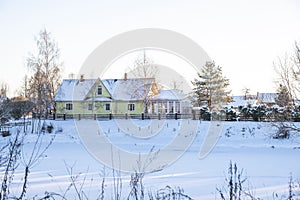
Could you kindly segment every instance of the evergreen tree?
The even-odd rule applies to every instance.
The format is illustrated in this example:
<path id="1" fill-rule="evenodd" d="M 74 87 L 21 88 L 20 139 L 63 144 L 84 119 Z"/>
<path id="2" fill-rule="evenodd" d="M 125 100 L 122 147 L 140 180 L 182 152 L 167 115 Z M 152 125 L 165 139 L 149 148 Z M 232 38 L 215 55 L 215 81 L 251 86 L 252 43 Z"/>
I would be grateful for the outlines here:
<path id="1" fill-rule="evenodd" d="M 229 96 L 230 91 L 226 90 L 229 85 L 229 80 L 223 76 L 222 69 L 221 67 L 217 66 L 216 66 L 214 62 L 206 62 L 205 66 L 203 67 L 198 75 L 199 79 L 193 79 L 195 80 L 191 82 L 194 86 L 193 90 L 195 95 L 194 102 L 197 106 L 204 106 L 202 105 L 208 106 L 209 110 L 211 111 L 215 109 L 219 109 L 223 107 L 223 105 L 229 102 L 231 98 Z"/>
<path id="2" fill-rule="evenodd" d="M 277 90 L 277 97 L 275 99 L 276 104 L 281 107 L 289 106 L 290 105 L 292 100 L 291 97 L 291 96 L 286 86 L 285 86 L 281 84 L 280 84 L 278 89 Z"/>

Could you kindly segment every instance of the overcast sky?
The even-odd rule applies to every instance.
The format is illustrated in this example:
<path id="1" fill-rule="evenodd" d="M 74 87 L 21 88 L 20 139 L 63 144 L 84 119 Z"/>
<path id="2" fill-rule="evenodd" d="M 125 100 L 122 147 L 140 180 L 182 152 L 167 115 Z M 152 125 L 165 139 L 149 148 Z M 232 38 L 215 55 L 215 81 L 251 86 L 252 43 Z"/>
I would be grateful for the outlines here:
<path id="1" fill-rule="evenodd" d="M 13 95 L 17 88 L 21 86 L 22 79 L 27 71 L 25 63 L 27 54 L 35 50 L 34 36 L 38 34 L 41 29 L 46 28 L 51 32 L 53 37 L 58 43 L 61 53 L 61 59 L 64 63 L 64 72 L 63 77 L 67 78 L 71 72 L 76 74 L 87 57 L 98 45 L 115 35 L 131 30 L 141 28 L 160 28 L 172 30 L 185 35 L 199 44 L 217 64 L 223 68 L 224 74 L 230 81 L 230 87 L 235 95 L 240 94 L 244 87 L 250 88 L 252 93 L 274 91 L 274 84 L 273 61 L 287 52 L 291 52 L 295 41 L 300 41 L 300 1 L 295 0 L 269 1 L 256 0 L 246 1 L 234 0 L 218 1 L 214 0 L 206 1 L 152 0 L 145 1 L 141 0 L 113 1 L 90 1 L 32 0 L 23 1 L 5 0 L 0 0 L 0 82 L 7 82 L 10 88 L 10 95 Z"/>

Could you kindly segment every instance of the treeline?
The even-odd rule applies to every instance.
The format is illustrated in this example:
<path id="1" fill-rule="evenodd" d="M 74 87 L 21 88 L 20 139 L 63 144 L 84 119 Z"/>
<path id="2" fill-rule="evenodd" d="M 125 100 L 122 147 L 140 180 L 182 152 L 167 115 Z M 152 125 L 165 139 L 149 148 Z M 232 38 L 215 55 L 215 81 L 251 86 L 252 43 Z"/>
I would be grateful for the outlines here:
<path id="1" fill-rule="evenodd" d="M 257 105 L 253 106 L 249 105 L 247 106 L 240 106 L 236 109 L 226 107 L 217 112 L 213 111 L 212 113 L 206 106 L 200 108 L 198 112 L 194 112 L 194 117 L 201 120 L 205 120 L 209 121 L 213 119 L 218 119 L 228 121 L 266 121 L 281 122 L 285 121 L 296 122 L 300 122 L 300 106 L 292 106 L 294 107 L 288 106 L 282 107 L 275 105 L 270 107 L 265 105 Z"/>

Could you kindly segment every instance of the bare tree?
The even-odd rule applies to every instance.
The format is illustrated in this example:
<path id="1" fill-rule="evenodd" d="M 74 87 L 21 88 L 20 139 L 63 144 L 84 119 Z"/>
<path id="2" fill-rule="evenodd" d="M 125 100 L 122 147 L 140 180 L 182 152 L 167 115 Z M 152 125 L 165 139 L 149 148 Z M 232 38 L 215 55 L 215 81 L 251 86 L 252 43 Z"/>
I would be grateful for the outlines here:
<path id="1" fill-rule="evenodd" d="M 146 51 L 144 49 L 143 54 L 144 55 L 137 57 L 137 58 L 134 62 L 133 68 L 130 68 L 130 75 L 131 73 L 134 78 L 155 78 L 158 72 L 158 67 L 157 67 L 152 59 L 146 55 Z"/>
<path id="2" fill-rule="evenodd" d="M 143 99 L 144 107 L 144 113 L 148 113 L 151 98 L 158 93 L 158 88 L 160 87 L 157 82 L 156 77 L 159 71 L 153 60 L 146 56 L 146 52 L 144 49 L 143 55 L 142 57 L 138 57 L 134 62 L 134 67 L 132 68 L 128 74 L 129 77 L 140 79 L 143 83 L 143 85 L 137 84 L 132 84 L 133 92 L 132 96 L 137 97 Z M 151 89 L 153 90 L 149 90 L 149 88 Z M 126 76 L 125 79 L 127 78 Z M 140 81 L 135 81 L 138 82 Z"/>
<path id="3" fill-rule="evenodd" d="M 2 82 L 0 86 L 0 130 L 3 123 L 4 123 L 10 118 L 10 114 L 11 108 L 9 99 L 7 97 L 8 90 L 8 86 L 7 83 Z"/>
<path id="4" fill-rule="evenodd" d="M 14 172 L 18 165 L 18 161 L 20 157 L 21 148 L 22 142 L 22 138 L 19 133 L 21 132 L 19 130 L 16 135 L 14 137 L 10 137 L 10 138 L 7 144 L 2 147 L 1 146 L 0 152 L 1 156 L 0 157 L 0 169 L 1 175 L 0 179 L 1 181 L 0 196 L 0 200 L 4 200 L 9 199 L 10 189 L 10 184 L 12 181 L 14 177 Z"/>
<path id="5" fill-rule="evenodd" d="M 293 100 L 298 98 L 300 91 L 300 48 L 297 42 L 295 42 L 295 45 L 294 50 L 291 55 L 287 53 L 286 53 L 284 57 L 281 58 L 279 57 L 276 62 L 273 63 L 274 69 L 278 76 L 278 80 L 277 83 L 278 85 L 282 85 L 287 88 L 289 94 L 292 98 Z"/>
<path id="6" fill-rule="evenodd" d="M 7 96 L 7 95 L 9 88 L 7 83 L 2 82 L 0 88 L 0 100 L 2 98 L 6 98 Z"/>
<path id="7" fill-rule="evenodd" d="M 27 75 L 25 75 L 22 81 L 21 86 L 21 87 L 17 89 L 15 93 L 19 96 L 24 96 L 22 97 L 28 98 L 28 93 L 27 95 L 28 89 L 28 79 Z"/>
<path id="8" fill-rule="evenodd" d="M 61 70 L 62 64 L 59 59 L 60 57 L 60 52 L 58 47 L 55 41 L 51 39 L 51 34 L 45 29 L 40 31 L 38 38 L 35 39 L 38 52 L 35 56 L 32 52 L 27 59 L 27 67 L 31 70 L 32 74 L 28 81 L 28 95 L 32 101 L 36 104 L 36 111 L 40 116 L 44 114 L 47 119 L 48 114 L 54 106 L 54 97 L 57 90 L 59 86 L 61 78 Z"/>
<path id="9" fill-rule="evenodd" d="M 244 95 L 244 100 L 247 100 L 250 93 L 250 89 L 246 87 L 245 86 L 242 90 L 242 91 Z"/>
<path id="10" fill-rule="evenodd" d="M 297 90 L 297 84 L 295 81 L 296 76 L 294 75 L 295 71 L 292 60 L 291 59 L 286 53 L 285 56 L 282 58 L 278 58 L 277 62 L 275 62 L 273 63 L 276 74 L 277 72 L 278 78 L 277 84 L 280 85 L 281 85 L 287 89 L 287 91 L 292 98 L 296 98 Z"/>
<path id="11" fill-rule="evenodd" d="M 291 132 L 300 132 L 300 129 L 296 127 L 292 121 L 291 113 L 290 110 L 292 109 L 297 110 L 295 103 L 299 98 L 300 90 L 300 51 L 299 46 L 296 41 L 294 51 L 290 56 L 287 52 L 283 58 L 278 58 L 277 62 L 274 62 L 274 68 L 278 76 L 278 81 L 276 82 L 279 86 L 278 94 L 276 99 L 279 106 L 284 106 L 284 111 L 275 113 L 275 118 L 277 122 L 272 124 L 277 128 L 277 132 L 272 136 L 275 138 L 289 138 Z"/>

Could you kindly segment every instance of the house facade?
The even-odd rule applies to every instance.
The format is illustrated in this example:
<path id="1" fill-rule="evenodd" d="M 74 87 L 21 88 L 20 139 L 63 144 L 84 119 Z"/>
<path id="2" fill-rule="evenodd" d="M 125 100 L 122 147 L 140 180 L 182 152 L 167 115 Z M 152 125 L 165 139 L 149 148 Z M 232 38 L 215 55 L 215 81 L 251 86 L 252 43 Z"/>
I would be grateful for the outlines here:
<path id="1" fill-rule="evenodd" d="M 186 107 L 191 107 L 185 99 L 185 95 L 182 94 L 175 90 L 158 90 L 154 78 L 120 79 L 85 79 L 82 77 L 79 79 L 65 79 L 60 86 L 55 97 L 55 110 L 56 114 L 134 114 L 138 114 L 145 113 L 156 114 L 160 113 L 164 114 L 169 113 L 181 113 L 187 111 Z"/>

